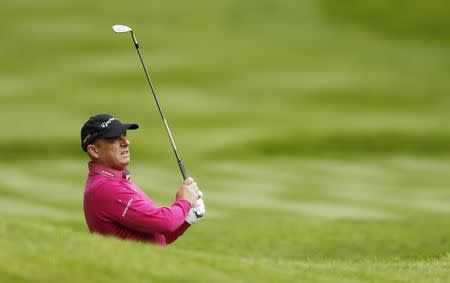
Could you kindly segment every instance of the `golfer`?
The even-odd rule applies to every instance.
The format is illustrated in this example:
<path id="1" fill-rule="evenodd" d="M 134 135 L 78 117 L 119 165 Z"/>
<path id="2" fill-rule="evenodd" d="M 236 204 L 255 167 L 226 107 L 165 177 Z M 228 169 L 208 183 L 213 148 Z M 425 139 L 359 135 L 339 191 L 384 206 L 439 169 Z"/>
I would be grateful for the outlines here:
<path id="1" fill-rule="evenodd" d="M 191 178 L 184 180 L 176 193 L 175 201 L 171 206 L 158 208 L 154 206 L 151 199 L 140 189 L 130 181 L 131 174 L 127 169 L 130 159 L 130 142 L 126 136 L 127 130 L 134 130 L 138 128 L 138 124 L 123 124 L 111 115 L 105 114 L 100 114 L 90 118 L 83 126 L 81 130 L 81 148 L 86 152 L 90 159 L 88 166 L 89 171 L 84 194 L 84 212 L 87 224 L 90 232 L 126 239 L 152 243 L 162 246 L 172 243 L 180 236 L 205 213 L 205 209 L 201 192 L 198 189 L 196 182 Z"/>

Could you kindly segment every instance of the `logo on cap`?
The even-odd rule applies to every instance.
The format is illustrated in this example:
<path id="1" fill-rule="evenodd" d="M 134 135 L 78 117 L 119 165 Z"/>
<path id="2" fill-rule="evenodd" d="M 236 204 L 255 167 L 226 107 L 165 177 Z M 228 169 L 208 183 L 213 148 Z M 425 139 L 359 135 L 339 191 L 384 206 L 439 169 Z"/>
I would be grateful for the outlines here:
<path id="1" fill-rule="evenodd" d="M 102 123 L 101 126 L 103 128 L 108 127 L 109 123 L 110 125 L 112 121 L 116 120 L 116 118 L 112 118 L 108 119 L 108 121 Z"/>

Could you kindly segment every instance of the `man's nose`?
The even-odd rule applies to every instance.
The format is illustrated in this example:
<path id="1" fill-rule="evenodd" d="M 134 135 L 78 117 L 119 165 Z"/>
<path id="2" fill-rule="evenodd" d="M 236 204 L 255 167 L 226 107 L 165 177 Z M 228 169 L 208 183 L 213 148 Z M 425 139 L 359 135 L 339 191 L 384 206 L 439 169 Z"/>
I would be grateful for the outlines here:
<path id="1" fill-rule="evenodd" d="M 130 145 L 130 141 L 128 140 L 126 136 L 122 136 L 121 139 L 121 145 L 124 146 L 128 146 Z"/>

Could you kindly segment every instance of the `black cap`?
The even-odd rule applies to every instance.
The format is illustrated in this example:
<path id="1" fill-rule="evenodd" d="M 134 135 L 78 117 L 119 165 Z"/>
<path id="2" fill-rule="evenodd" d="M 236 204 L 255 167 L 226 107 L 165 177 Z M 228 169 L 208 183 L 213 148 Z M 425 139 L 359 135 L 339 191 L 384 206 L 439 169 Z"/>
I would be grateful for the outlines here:
<path id="1" fill-rule="evenodd" d="M 139 127 L 137 124 L 123 124 L 118 120 L 112 116 L 108 114 L 98 114 L 98 115 L 90 117 L 88 121 L 84 124 L 81 130 L 81 147 L 86 153 L 88 145 L 93 143 L 97 139 L 102 137 L 109 138 L 118 137 L 123 134 L 128 130 L 133 130 Z"/>

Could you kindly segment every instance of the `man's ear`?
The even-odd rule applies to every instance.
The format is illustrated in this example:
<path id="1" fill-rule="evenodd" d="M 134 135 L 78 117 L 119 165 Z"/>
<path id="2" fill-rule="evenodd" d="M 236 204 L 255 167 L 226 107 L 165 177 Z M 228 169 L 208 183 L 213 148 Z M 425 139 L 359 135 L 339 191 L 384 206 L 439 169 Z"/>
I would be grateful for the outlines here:
<path id="1" fill-rule="evenodd" d="M 95 158 L 95 159 L 99 158 L 99 155 L 97 147 L 93 144 L 91 144 L 87 146 L 87 150 L 88 154 Z"/>

